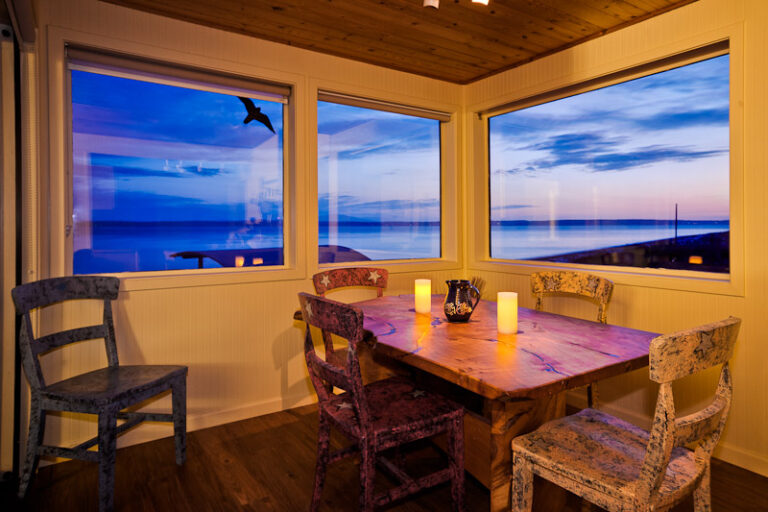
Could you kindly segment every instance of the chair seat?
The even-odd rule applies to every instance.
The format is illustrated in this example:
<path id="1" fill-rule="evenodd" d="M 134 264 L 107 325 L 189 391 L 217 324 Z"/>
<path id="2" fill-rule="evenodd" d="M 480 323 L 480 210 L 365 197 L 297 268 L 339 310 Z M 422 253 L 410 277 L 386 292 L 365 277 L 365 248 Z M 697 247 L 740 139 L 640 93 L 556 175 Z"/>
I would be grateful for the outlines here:
<path id="1" fill-rule="evenodd" d="M 593 409 L 585 409 L 576 414 L 546 423 L 534 432 L 515 438 L 512 443 L 513 451 L 541 468 L 557 473 L 582 486 L 586 486 L 623 501 L 631 501 L 647 449 L 649 433 L 643 429 L 617 418 Z M 697 484 L 704 468 L 697 468 L 693 452 L 684 448 L 674 448 L 672 455 L 655 503 L 662 506 L 676 501 L 677 497 L 687 494 Z M 567 482 L 557 482 L 567 488 Z M 579 493 L 577 488 L 568 490 Z"/>
<path id="2" fill-rule="evenodd" d="M 379 438 L 401 434 L 412 433 L 418 438 L 417 432 L 439 423 L 444 423 L 453 415 L 463 415 L 463 410 L 461 406 L 439 395 L 417 388 L 408 380 L 398 376 L 370 383 L 364 387 L 374 435 Z M 345 393 L 332 396 L 324 411 L 342 429 L 357 435 L 357 420 L 351 398 Z"/>
<path id="3" fill-rule="evenodd" d="M 102 368 L 54 383 L 42 389 L 41 395 L 44 399 L 77 402 L 82 406 L 97 408 L 110 404 L 123 402 L 134 403 L 145 398 L 147 393 L 161 385 L 187 373 L 187 366 L 165 365 L 134 365 Z"/>

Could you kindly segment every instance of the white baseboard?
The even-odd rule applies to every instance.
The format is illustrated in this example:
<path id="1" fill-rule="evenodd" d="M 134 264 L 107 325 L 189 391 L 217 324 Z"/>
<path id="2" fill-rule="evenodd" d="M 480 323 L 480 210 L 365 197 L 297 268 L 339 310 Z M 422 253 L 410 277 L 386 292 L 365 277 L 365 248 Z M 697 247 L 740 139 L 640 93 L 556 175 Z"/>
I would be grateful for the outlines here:
<path id="1" fill-rule="evenodd" d="M 202 414 L 188 414 L 187 419 L 187 431 L 190 432 L 280 411 L 311 404 L 316 402 L 316 395 L 302 395 L 293 397 L 280 397 L 253 403 L 239 407 L 220 411 L 213 411 Z M 166 423 L 145 423 L 122 435 L 118 440 L 118 448 L 134 445 L 172 436 L 172 428 Z"/>
<path id="2" fill-rule="evenodd" d="M 768 460 L 764 455 L 748 450 L 734 446 L 726 442 L 720 442 L 714 452 L 713 456 L 718 459 L 748 470 L 768 478 Z"/>

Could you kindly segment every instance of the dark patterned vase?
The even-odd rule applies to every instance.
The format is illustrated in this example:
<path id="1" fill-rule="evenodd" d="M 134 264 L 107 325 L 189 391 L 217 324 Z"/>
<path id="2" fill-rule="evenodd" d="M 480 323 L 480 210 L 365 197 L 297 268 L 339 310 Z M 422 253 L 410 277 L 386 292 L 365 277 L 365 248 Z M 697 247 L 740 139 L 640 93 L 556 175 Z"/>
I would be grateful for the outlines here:
<path id="1" fill-rule="evenodd" d="M 444 310 L 446 317 L 449 322 L 467 322 L 478 303 L 480 299 L 480 291 L 467 280 L 450 280 L 445 282 L 448 286 L 448 291 L 444 303 Z"/>

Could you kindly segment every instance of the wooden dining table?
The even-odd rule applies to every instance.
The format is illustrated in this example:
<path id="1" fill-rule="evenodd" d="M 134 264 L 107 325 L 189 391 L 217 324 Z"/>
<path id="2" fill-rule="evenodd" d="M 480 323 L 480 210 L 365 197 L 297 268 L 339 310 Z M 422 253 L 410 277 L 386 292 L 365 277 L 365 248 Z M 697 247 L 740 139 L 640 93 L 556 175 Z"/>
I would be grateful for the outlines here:
<path id="1" fill-rule="evenodd" d="M 516 334 L 498 334 L 495 302 L 481 301 L 467 323 L 449 323 L 443 314 L 442 295 L 433 295 L 431 314 L 419 314 L 414 311 L 414 295 L 380 297 L 353 304 L 365 313 L 364 327 L 370 334 L 368 339 L 375 359 L 392 361 L 415 372 L 426 385 L 435 386 L 461 400 L 467 407 L 465 422 L 466 469 L 490 490 L 490 510 L 494 512 L 508 510 L 512 470 L 510 442 L 515 436 L 528 432 L 565 413 L 565 391 L 647 366 L 650 341 L 658 334 L 522 308 L 518 309 L 519 327 Z M 537 509 L 556 509 L 546 505 Z"/>

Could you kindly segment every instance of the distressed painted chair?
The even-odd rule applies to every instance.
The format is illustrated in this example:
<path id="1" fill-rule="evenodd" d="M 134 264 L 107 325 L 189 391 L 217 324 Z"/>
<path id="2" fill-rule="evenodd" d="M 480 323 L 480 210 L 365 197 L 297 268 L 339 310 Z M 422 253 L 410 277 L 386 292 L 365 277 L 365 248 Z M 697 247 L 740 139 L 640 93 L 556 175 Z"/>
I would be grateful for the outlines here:
<path id="1" fill-rule="evenodd" d="M 574 295 L 594 300 L 598 306 L 597 322 L 607 323 L 607 307 L 612 295 L 614 284 L 609 280 L 592 274 L 568 271 L 544 271 L 531 274 L 530 279 L 532 291 L 536 298 L 535 310 L 543 310 L 543 299 L 547 296 L 554 296 L 559 294 Z M 598 407 L 599 403 L 597 384 L 593 383 L 587 386 L 587 397 L 588 407 Z"/>
<path id="2" fill-rule="evenodd" d="M 176 462 L 180 465 L 184 463 L 186 454 L 186 366 L 147 365 L 133 366 L 119 365 L 113 323 L 111 302 L 118 297 L 119 279 L 111 277 L 89 276 L 76 276 L 48 279 L 19 286 L 11 291 L 18 315 L 22 317 L 19 343 L 24 370 L 31 389 L 31 406 L 26 456 L 18 490 L 19 497 L 23 498 L 33 477 L 40 455 L 88 460 L 98 462 L 99 511 L 113 510 L 114 502 L 114 478 L 117 435 L 144 421 L 172 421 L 174 427 Z M 76 342 L 103 338 L 109 366 L 53 383 L 46 382 L 41 369 L 40 356 L 49 351 Z M 103 301 L 102 323 L 35 337 L 31 312 L 57 303 L 81 299 L 95 299 Z M 98 415 L 98 436 L 71 448 L 42 445 L 47 411 L 67 411 Z M 125 408 L 167 391 L 172 391 L 172 414 L 162 414 L 135 412 L 120 412 Z M 98 452 L 88 449 L 98 444 Z M 126 421 L 117 426 L 118 419 Z"/>
<path id="3" fill-rule="evenodd" d="M 345 287 L 369 287 L 375 289 L 378 297 L 382 296 L 388 282 L 388 271 L 382 268 L 362 267 L 353 267 L 349 268 L 343 268 L 333 269 L 317 273 L 313 277 L 313 283 L 317 294 L 324 297 L 328 291 Z"/>
<path id="4" fill-rule="evenodd" d="M 357 355 L 357 347 L 363 338 L 363 313 L 353 306 L 305 293 L 299 293 L 302 315 L 306 320 L 305 353 L 308 370 L 318 397 L 319 422 L 317 459 L 311 511 L 318 510 L 328 464 L 357 453 L 360 455 L 360 510 L 366 512 L 395 501 L 427 487 L 450 481 L 454 511 L 464 511 L 464 483 L 463 408 L 448 399 L 417 388 L 404 377 L 393 377 L 363 386 Z M 414 480 L 400 467 L 381 456 L 381 452 L 414 441 L 447 432 L 449 466 Z M 309 325 L 322 329 L 324 336 L 332 334 L 348 340 L 347 361 L 343 367 L 330 364 L 315 352 Z M 400 484 L 377 496 L 373 495 L 376 463 L 398 480 Z M 350 447 L 331 453 L 329 447 L 331 425 L 353 442 Z"/>
<path id="5" fill-rule="evenodd" d="M 313 282 L 316 293 L 324 298 L 328 293 L 345 288 L 365 288 L 375 291 L 377 297 L 381 297 L 388 284 L 388 272 L 385 268 L 362 267 L 351 267 L 332 269 L 317 273 L 313 277 Z M 358 355 L 362 371 L 364 383 L 382 379 L 402 372 L 393 368 L 391 364 L 386 367 L 376 363 L 374 359 L 374 355 L 369 347 L 361 345 Z M 331 338 L 327 336 L 324 340 L 328 360 L 342 364 L 346 357 L 346 350 L 335 351 Z"/>
<path id="6" fill-rule="evenodd" d="M 711 511 L 710 480 L 710 459 L 725 425 L 732 397 L 732 386 L 728 362 L 742 321 L 732 317 L 722 321 L 680 332 L 655 338 L 650 347 L 650 379 L 660 385 L 651 433 L 598 410 L 585 409 L 576 414 L 547 423 L 534 432 L 515 438 L 512 443 L 513 457 L 512 508 L 514 512 L 531 511 L 534 473 L 609 511 L 666 511 L 693 492 L 695 511 Z M 722 365 L 719 382 L 713 401 L 703 409 L 680 418 L 676 416 L 672 387 L 673 381 L 717 365 Z"/>

